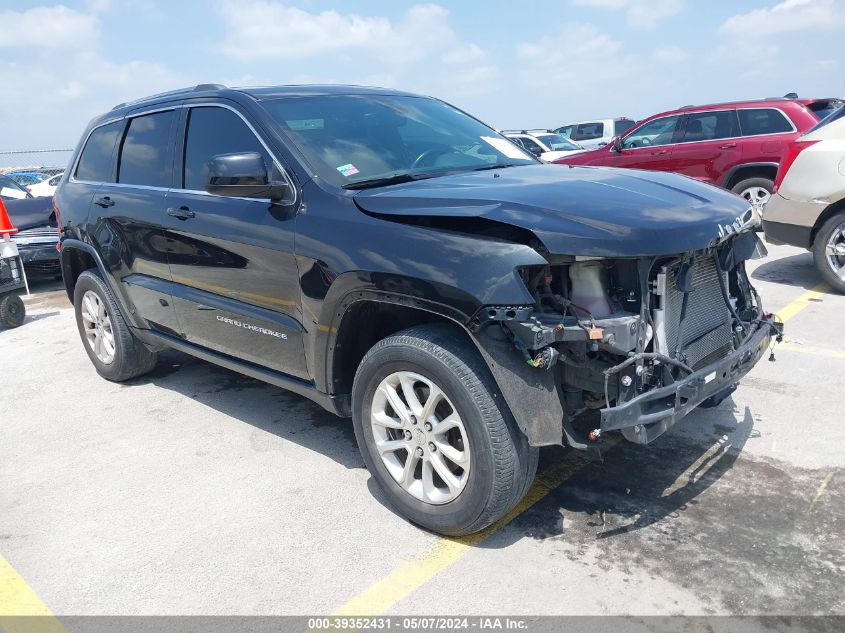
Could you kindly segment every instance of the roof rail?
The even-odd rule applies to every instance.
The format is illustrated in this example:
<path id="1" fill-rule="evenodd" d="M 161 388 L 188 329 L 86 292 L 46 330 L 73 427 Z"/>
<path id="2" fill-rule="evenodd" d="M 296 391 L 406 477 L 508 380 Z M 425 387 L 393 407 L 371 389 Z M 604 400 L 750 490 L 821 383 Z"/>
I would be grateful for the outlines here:
<path id="1" fill-rule="evenodd" d="M 212 83 L 204 83 L 196 85 L 193 89 L 194 92 L 202 91 L 215 90 L 222 90 L 228 87 L 222 84 Z"/>

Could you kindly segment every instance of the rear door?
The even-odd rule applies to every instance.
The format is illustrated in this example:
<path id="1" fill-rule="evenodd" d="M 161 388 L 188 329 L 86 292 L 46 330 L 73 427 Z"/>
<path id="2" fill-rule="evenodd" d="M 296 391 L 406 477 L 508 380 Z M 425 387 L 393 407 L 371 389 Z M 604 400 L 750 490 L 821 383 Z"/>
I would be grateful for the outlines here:
<path id="1" fill-rule="evenodd" d="M 732 167 L 741 161 L 741 151 L 737 115 L 734 109 L 691 113 L 686 115 L 679 141 L 672 150 L 670 169 L 675 172 L 683 174 L 711 184 L 720 184 L 723 177 Z"/>
<path id="2" fill-rule="evenodd" d="M 757 108 L 741 108 L 737 110 L 740 130 L 743 138 L 742 147 L 742 163 L 779 163 L 781 155 L 787 144 L 797 136 L 798 130 L 782 110 L 772 107 L 759 107 Z"/>
<path id="3" fill-rule="evenodd" d="M 610 166 L 665 171 L 672 171 L 671 159 L 675 146 L 674 144 L 680 134 L 679 127 L 682 119 L 682 115 L 670 115 L 647 122 L 621 139 L 620 148 L 618 152 L 608 149 L 609 159 L 605 164 Z"/>
<path id="4" fill-rule="evenodd" d="M 205 164 L 215 155 L 256 151 L 262 155 L 273 180 L 287 179 L 282 169 L 245 115 L 232 107 L 209 103 L 185 106 L 179 129 L 177 145 L 177 186 L 167 194 L 164 221 L 176 312 L 183 336 L 190 342 L 300 378 L 307 378 L 302 337 L 298 272 L 294 254 L 295 205 L 278 205 L 264 199 L 236 198 L 209 194 L 205 190 Z"/>
<path id="5" fill-rule="evenodd" d="M 94 196 L 89 219 L 89 231 L 106 265 L 119 282 L 121 290 L 128 299 L 131 308 L 152 327 L 175 335 L 177 326 L 170 296 L 170 272 L 163 240 L 162 221 L 166 193 L 173 177 L 173 141 L 178 110 L 178 104 L 163 108 L 159 107 L 134 112 L 124 120 L 117 148 L 116 178 L 101 185 Z"/>

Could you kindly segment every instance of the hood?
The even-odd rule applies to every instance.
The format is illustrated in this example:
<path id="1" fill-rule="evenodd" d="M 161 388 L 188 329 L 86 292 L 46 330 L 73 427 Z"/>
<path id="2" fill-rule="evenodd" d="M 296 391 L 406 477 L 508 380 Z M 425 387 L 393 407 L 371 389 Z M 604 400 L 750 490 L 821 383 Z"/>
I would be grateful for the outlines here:
<path id="1" fill-rule="evenodd" d="M 27 229 L 46 225 L 50 222 L 50 218 L 54 211 L 51 197 L 36 197 L 11 200 L 4 200 L 4 204 L 13 225 L 21 231 Z"/>
<path id="2" fill-rule="evenodd" d="M 747 222 L 748 202 L 729 192 L 677 174 L 624 169 L 546 164 L 464 173 L 361 191 L 355 194 L 355 201 L 362 210 L 383 216 L 478 217 L 529 230 L 554 254 L 569 255 L 629 257 L 674 254 L 702 249 L 718 241 L 722 235 Z"/>

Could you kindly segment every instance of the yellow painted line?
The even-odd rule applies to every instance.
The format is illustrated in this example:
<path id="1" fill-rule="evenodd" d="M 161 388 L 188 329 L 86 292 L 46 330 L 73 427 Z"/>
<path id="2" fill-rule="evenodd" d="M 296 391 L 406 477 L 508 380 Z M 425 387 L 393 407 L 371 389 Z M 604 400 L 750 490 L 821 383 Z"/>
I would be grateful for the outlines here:
<path id="1" fill-rule="evenodd" d="M 0 631 L 7 633 L 67 633 L 66 630 L 32 589 L 2 555 L 0 555 Z"/>
<path id="2" fill-rule="evenodd" d="M 518 516 L 536 504 L 564 482 L 591 462 L 581 453 L 574 453 L 566 459 L 551 466 L 538 476 L 528 493 L 517 506 L 501 519 L 481 532 L 462 537 L 443 537 L 416 558 L 403 562 L 393 571 L 334 611 L 333 616 L 380 615 L 422 586 L 437 574 L 453 564 L 471 548 L 500 530 Z M 612 448 L 619 440 L 604 442 L 603 449 Z"/>
<path id="3" fill-rule="evenodd" d="M 789 342 L 787 341 L 778 346 L 777 351 L 795 352 L 805 354 L 832 358 L 845 360 L 845 351 L 839 350 L 833 350 Z"/>
<path id="4" fill-rule="evenodd" d="M 820 299 L 830 290 L 830 286 L 825 281 L 802 294 L 776 313 L 784 323 L 794 317 L 806 308 L 812 302 Z"/>
<path id="5" fill-rule="evenodd" d="M 833 476 L 833 472 L 830 472 L 821 482 L 815 496 L 805 511 L 805 513 L 811 512 L 824 493 Z"/>

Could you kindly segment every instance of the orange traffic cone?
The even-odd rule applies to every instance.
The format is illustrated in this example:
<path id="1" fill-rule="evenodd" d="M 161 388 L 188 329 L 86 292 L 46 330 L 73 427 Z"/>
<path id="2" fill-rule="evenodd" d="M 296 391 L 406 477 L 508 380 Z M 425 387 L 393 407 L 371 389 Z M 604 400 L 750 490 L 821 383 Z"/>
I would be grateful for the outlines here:
<path id="1" fill-rule="evenodd" d="M 8 215 L 4 204 L 1 197 L 0 200 L 0 235 L 10 235 L 18 232 L 18 229 L 14 227 Z"/>

